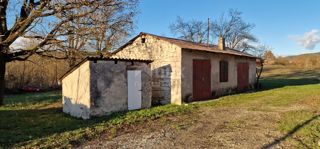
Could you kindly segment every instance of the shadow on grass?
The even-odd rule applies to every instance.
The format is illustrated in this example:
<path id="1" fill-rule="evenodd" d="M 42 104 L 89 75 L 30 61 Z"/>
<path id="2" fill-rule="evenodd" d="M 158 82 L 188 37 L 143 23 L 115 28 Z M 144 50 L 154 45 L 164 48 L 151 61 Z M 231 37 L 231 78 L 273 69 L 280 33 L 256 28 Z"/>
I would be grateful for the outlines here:
<path id="1" fill-rule="evenodd" d="M 9 106 L 20 105 L 18 106 L 29 104 L 33 104 L 45 102 L 49 103 L 54 102 L 62 98 L 61 95 L 61 91 L 52 91 L 50 92 L 30 93 L 21 94 L 15 95 L 6 95 L 4 100 L 5 104 L 5 105 Z"/>
<path id="2" fill-rule="evenodd" d="M 274 147 L 284 141 L 288 138 L 291 137 L 298 131 L 302 128 L 304 127 L 313 121 L 319 118 L 320 118 L 320 115 L 317 115 L 307 120 L 301 124 L 300 124 L 295 127 L 285 135 L 281 137 L 276 139 L 270 143 L 263 146 L 261 149 L 268 149 Z M 302 142 L 302 141 L 296 140 L 306 148 L 312 148 Z"/>
<path id="3" fill-rule="evenodd" d="M 95 118 L 85 121 L 81 119 L 74 118 L 62 112 L 62 108 L 49 108 L 47 109 L 36 109 L 14 110 L 0 110 L 0 115 L 1 119 L 0 124 L 0 147 L 8 147 L 31 140 L 42 138 L 48 136 L 78 129 L 82 128 L 86 128 L 105 121 L 109 121 L 121 117 L 127 113 L 124 112 L 120 113 L 116 113 L 107 117 Z"/>
<path id="4" fill-rule="evenodd" d="M 30 148 L 34 147 L 49 148 L 67 147 L 71 145 L 77 146 L 83 142 L 97 137 L 102 133 L 107 132 L 112 129 L 125 125 L 147 120 L 152 120 L 163 116 L 168 115 L 186 112 L 195 107 L 191 106 L 186 107 L 184 106 L 166 105 L 143 110 L 131 111 L 117 112 L 107 116 L 93 118 L 89 120 L 78 119 L 70 116 L 62 112 L 61 103 L 61 92 L 53 92 L 55 93 L 31 94 L 15 96 L 11 95 L 6 97 L 7 103 L 4 107 L 0 107 L 0 148 L 9 148 L 18 146 L 22 146 L 26 148 Z M 49 98 L 50 95 L 53 99 Z"/>
<path id="5" fill-rule="evenodd" d="M 319 70 L 315 68 L 311 70 L 306 70 L 302 68 L 291 68 L 286 66 L 282 66 L 280 67 L 267 67 L 265 68 L 263 73 L 267 75 L 261 79 L 262 87 L 264 88 L 261 90 L 267 90 L 271 89 L 280 88 L 287 86 L 299 86 L 304 85 L 319 84 L 320 82 L 320 72 Z"/>
<path id="6" fill-rule="evenodd" d="M 284 79 L 272 78 L 265 78 L 267 79 L 262 79 L 261 81 L 263 88 L 262 90 L 268 90 L 272 89 L 281 88 L 287 86 L 297 86 L 304 85 L 319 84 L 320 82 L 320 80 L 317 78 L 308 78 L 292 79 L 288 79 L 282 78 Z"/>
<path id="7" fill-rule="evenodd" d="M 114 128 L 121 127 L 125 125 L 148 120 L 152 120 L 168 115 L 191 111 L 189 110 L 196 107 L 192 106 L 185 107 L 185 106 L 166 105 L 162 106 L 143 110 L 131 111 L 117 112 L 107 116 L 93 118 L 89 120 L 85 120 L 74 118 L 62 112 L 62 108 L 58 107 L 42 109 L 0 109 L 0 115 L 1 119 L 0 124 L 0 147 L 9 148 L 18 146 L 22 146 L 25 148 L 68 148 L 69 145 L 76 146 L 86 141 L 96 138 L 102 133 L 108 132 Z"/>

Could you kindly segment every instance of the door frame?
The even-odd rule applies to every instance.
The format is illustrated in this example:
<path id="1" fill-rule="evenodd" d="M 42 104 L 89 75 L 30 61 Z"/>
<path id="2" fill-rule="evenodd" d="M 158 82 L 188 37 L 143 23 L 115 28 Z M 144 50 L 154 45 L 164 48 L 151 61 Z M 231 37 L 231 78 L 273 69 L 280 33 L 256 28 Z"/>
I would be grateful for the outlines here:
<path id="1" fill-rule="evenodd" d="M 248 90 L 249 86 L 249 63 L 247 62 L 241 62 L 237 63 L 237 90 L 241 92 Z"/>
<path id="2" fill-rule="evenodd" d="M 192 88 L 193 86 L 193 97 L 192 101 L 200 101 L 212 98 L 211 83 L 211 60 L 209 59 L 193 59 L 192 61 L 193 65 L 192 70 L 193 74 L 192 79 L 193 77 L 193 83 Z M 198 80 L 200 79 L 196 77 L 202 77 L 203 80 L 199 80 L 202 81 L 201 83 L 199 82 L 196 83 L 196 81 L 200 81 Z M 196 65 L 200 65 L 202 67 L 197 66 L 195 69 Z M 201 71 L 201 73 L 198 72 Z"/>
<path id="3" fill-rule="evenodd" d="M 127 99 L 128 107 L 127 105 L 128 110 L 134 110 L 141 109 L 142 107 L 142 85 L 141 70 L 127 70 L 127 90 L 127 95 L 128 95 Z"/>

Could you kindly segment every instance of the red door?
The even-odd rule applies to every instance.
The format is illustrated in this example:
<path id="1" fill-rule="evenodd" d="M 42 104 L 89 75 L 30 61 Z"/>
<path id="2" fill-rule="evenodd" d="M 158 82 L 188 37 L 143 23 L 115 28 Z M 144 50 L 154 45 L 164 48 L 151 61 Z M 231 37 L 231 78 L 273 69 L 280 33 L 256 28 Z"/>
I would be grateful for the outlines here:
<path id="1" fill-rule="evenodd" d="M 249 85 L 249 67 L 248 63 L 238 63 L 237 68 L 237 73 L 238 91 L 246 91 L 248 89 Z"/>
<path id="2" fill-rule="evenodd" d="M 193 99 L 194 101 L 198 101 L 208 99 L 212 97 L 211 92 L 211 64 L 210 60 L 193 60 Z"/>

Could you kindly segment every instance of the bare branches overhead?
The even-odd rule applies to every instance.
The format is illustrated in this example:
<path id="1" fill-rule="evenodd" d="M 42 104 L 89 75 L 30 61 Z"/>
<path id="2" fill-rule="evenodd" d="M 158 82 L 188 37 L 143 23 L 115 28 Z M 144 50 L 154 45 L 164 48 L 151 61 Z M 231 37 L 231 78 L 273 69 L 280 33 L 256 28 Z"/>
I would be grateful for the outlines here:
<path id="1" fill-rule="evenodd" d="M 254 24 L 247 23 L 241 18 L 242 13 L 236 10 L 230 9 L 227 14 L 222 14 L 218 19 L 214 19 L 214 21 L 209 23 L 209 26 L 206 21 L 196 20 L 189 21 L 185 21 L 180 17 L 178 17 L 175 23 L 170 26 L 171 32 L 179 38 L 195 42 L 206 43 L 209 37 L 213 37 L 209 39 L 215 39 L 220 36 L 224 38 L 226 42 L 226 46 L 230 48 L 235 49 L 242 51 L 253 47 L 255 46 L 250 43 L 254 43 L 258 41 L 254 35 L 253 36 L 251 32 L 254 27 Z M 208 37 L 208 29 L 210 28 L 209 33 L 210 34 Z M 209 41 L 209 43 L 213 43 L 213 41 Z"/>
<path id="2" fill-rule="evenodd" d="M 68 47 L 70 41 L 85 39 L 83 42 L 87 42 L 90 41 L 96 43 L 96 40 L 100 41 L 104 39 L 111 38 L 116 34 L 120 34 L 126 36 L 132 31 L 133 25 L 133 18 L 136 13 L 137 0 L 59 0 L 41 0 L 37 1 L 31 0 L 23 0 L 21 4 L 20 14 L 14 21 L 10 29 L 7 28 L 7 23 L 10 18 L 6 16 L 6 9 L 8 4 L 7 0 L 0 2 L 1 6 L 1 26 L 0 32 L 1 36 L 0 45 L 4 47 L 9 47 L 18 38 L 23 36 L 36 39 L 41 41 L 33 50 L 43 49 L 47 44 L 54 44 L 49 41 L 66 41 L 64 42 L 59 42 L 60 46 Z M 1 53 L 10 53 L 9 48 L 2 48 Z M 99 38 L 103 39 L 98 39 L 97 35 L 99 32 Z M 80 46 L 72 47 L 73 48 L 77 48 Z M 42 28 L 44 24 L 46 28 Z M 65 40 L 70 37 L 72 39 Z"/>
<path id="3" fill-rule="evenodd" d="M 176 22 L 170 25 L 170 29 L 172 33 L 179 36 L 178 38 L 187 40 L 199 43 L 203 43 L 207 42 L 207 30 L 208 26 L 206 22 L 194 20 L 188 22 L 183 20 L 181 17 L 177 17 L 177 18 Z"/>
<path id="4" fill-rule="evenodd" d="M 241 50 L 250 46 L 250 42 L 256 42 L 258 41 L 254 35 L 253 36 L 251 32 L 254 27 L 254 24 L 247 23 L 241 18 L 242 13 L 236 10 L 231 9 L 230 11 L 229 9 L 228 15 L 222 14 L 219 19 L 215 20 L 212 24 L 212 33 L 217 37 L 221 36 L 221 37 L 225 38 L 226 42 L 226 46 L 230 48 Z"/>
<path id="5" fill-rule="evenodd" d="M 86 49 L 97 50 L 110 50 L 130 34 L 134 26 L 134 17 L 137 12 L 137 8 L 138 0 L 0 0 L 0 88 L 0 106 L 2 103 L 4 88 L 4 81 L 5 67 L 6 63 L 15 60 L 22 61 L 26 60 L 33 54 L 37 54 L 46 57 L 60 59 L 70 57 L 71 51 L 88 50 Z M 33 42 L 32 46 L 22 48 L 13 44 L 18 42 L 22 38 L 27 39 Z M 55 50 L 65 53 L 65 57 L 58 57 L 53 54 L 47 54 Z M 95 48 L 90 48 L 90 45 L 96 45 Z"/>

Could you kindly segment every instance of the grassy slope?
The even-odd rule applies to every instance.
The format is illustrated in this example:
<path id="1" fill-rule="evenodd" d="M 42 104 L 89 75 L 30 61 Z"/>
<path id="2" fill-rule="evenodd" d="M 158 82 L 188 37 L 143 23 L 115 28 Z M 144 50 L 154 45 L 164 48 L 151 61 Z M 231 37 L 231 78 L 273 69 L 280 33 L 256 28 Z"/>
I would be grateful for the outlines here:
<path id="1" fill-rule="evenodd" d="M 290 56 L 286 57 L 286 58 L 294 60 L 295 59 L 302 59 L 306 58 L 319 57 L 320 56 L 320 52 L 316 53 L 313 53 L 303 54 Z"/>
<path id="2" fill-rule="evenodd" d="M 40 94 L 31 94 L 18 96 L 14 96 L 6 98 L 7 105 L 0 108 L 0 146 L 7 147 L 16 147 L 23 146 L 28 148 L 33 147 L 66 147 L 76 145 L 81 142 L 98 137 L 102 133 L 108 133 L 111 137 L 116 129 L 125 125 L 143 121 L 152 120 L 163 116 L 185 114 L 203 107 L 249 107 L 249 109 L 270 112 L 275 112 L 274 109 L 285 109 L 281 113 L 282 120 L 279 124 L 278 130 L 289 136 L 283 138 L 297 145 L 297 147 L 305 147 L 303 144 L 314 147 L 320 138 L 320 121 L 318 116 L 320 111 L 318 107 L 320 106 L 320 88 L 319 81 L 316 77 L 312 78 L 310 77 L 306 78 L 297 76 L 289 77 L 283 72 L 282 74 L 286 77 L 275 76 L 274 72 L 275 68 L 267 70 L 263 82 L 266 90 L 254 93 L 227 96 L 223 97 L 218 100 L 184 106 L 175 106 L 169 105 L 157 107 L 149 109 L 124 113 L 117 113 L 107 117 L 84 121 L 79 119 L 74 118 L 62 113 L 61 109 L 60 100 L 61 96 L 59 92 L 52 92 Z M 294 109 L 297 105 L 304 108 Z"/>
<path id="3" fill-rule="evenodd" d="M 287 104 L 286 108 L 297 106 L 304 107 L 301 109 L 293 109 L 282 113 L 282 119 L 280 123 L 278 129 L 287 135 L 283 138 L 279 138 L 280 141 L 284 141 L 280 139 L 286 139 L 290 142 L 294 144 L 299 148 L 319 148 L 320 146 L 320 80 L 320 69 L 316 69 L 304 68 L 292 66 L 268 66 L 264 74 L 264 81 L 265 87 L 269 88 L 280 87 L 285 87 L 282 89 L 287 89 L 287 96 L 281 96 L 278 98 L 278 102 L 282 102 Z M 286 92 L 282 92 L 281 94 Z"/>
<path id="4" fill-rule="evenodd" d="M 313 69 L 314 68 L 320 68 L 320 62 L 319 64 L 320 58 L 320 53 L 308 53 L 310 54 L 305 54 L 290 56 L 276 59 L 276 63 L 281 64 L 285 64 L 283 65 L 289 66 L 305 68 Z"/>

